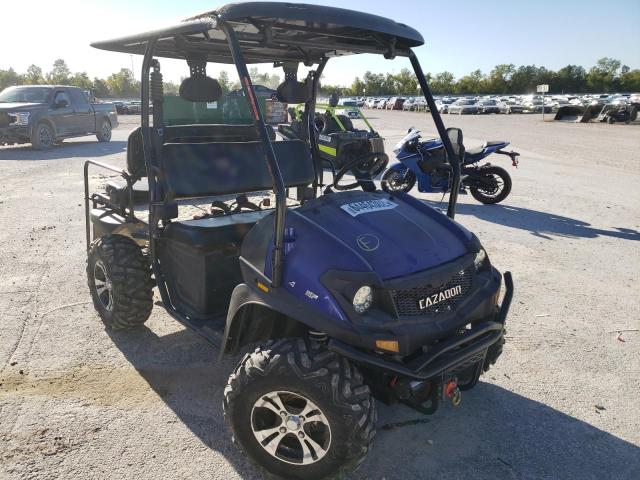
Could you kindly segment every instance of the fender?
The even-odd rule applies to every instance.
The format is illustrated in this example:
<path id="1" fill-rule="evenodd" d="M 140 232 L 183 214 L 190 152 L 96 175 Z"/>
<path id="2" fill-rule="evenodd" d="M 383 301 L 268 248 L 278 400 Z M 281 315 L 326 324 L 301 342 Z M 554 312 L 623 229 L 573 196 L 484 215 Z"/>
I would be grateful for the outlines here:
<path id="1" fill-rule="evenodd" d="M 312 330 L 325 333 L 331 337 L 347 338 L 349 342 L 359 345 L 363 344 L 361 337 L 348 322 L 337 322 L 332 318 L 302 302 L 282 288 L 272 288 L 266 293 L 255 287 L 242 283 L 235 287 L 231 295 L 221 347 L 220 356 L 233 355 L 245 344 L 260 340 L 290 336 L 298 329 Z M 242 328 L 242 324 L 249 321 L 257 323 L 251 328 Z M 260 315 L 257 319 L 255 315 L 256 306 Z M 237 332 L 243 332 L 244 337 L 238 336 Z M 264 285 L 271 285 L 268 279 Z M 277 322 L 271 321 L 277 318 Z"/>

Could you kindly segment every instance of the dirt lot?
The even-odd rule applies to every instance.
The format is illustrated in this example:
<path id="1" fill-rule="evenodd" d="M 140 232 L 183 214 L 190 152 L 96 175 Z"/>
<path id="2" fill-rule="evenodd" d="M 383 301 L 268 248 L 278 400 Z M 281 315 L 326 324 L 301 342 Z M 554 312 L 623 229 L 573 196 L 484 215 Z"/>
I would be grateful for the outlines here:
<path id="1" fill-rule="evenodd" d="M 372 452 L 353 478 L 540 479 L 640 479 L 640 332 L 629 331 L 640 326 L 640 126 L 542 123 L 538 116 L 504 116 L 444 118 L 448 125 L 463 127 L 467 147 L 488 139 L 509 139 L 522 156 L 520 169 L 508 168 L 514 179 L 513 194 L 500 206 L 481 206 L 469 196 L 460 197 L 458 220 L 478 234 L 498 269 L 513 271 L 517 291 L 508 323 L 507 347 L 500 361 L 458 407 L 447 406 L 431 417 L 424 417 L 405 407 L 380 407 L 379 432 Z M 90 304 L 85 278 L 82 164 L 89 157 L 123 166 L 128 124 L 115 131 L 112 143 L 99 145 L 94 138 L 72 140 L 44 154 L 25 148 L 0 147 L 0 246 L 0 313 L 0 478 L 57 479 L 260 478 L 256 470 L 232 447 L 222 419 L 222 391 L 236 359 L 217 362 L 218 352 L 156 308 L 146 328 L 130 333 L 106 332 Z M 432 131 L 423 113 L 371 112 L 372 121 L 393 145 L 411 125 Z M 428 194 L 427 201 L 437 204 L 441 197 Z M 496 158 L 495 163 L 508 165 L 508 158 Z"/>

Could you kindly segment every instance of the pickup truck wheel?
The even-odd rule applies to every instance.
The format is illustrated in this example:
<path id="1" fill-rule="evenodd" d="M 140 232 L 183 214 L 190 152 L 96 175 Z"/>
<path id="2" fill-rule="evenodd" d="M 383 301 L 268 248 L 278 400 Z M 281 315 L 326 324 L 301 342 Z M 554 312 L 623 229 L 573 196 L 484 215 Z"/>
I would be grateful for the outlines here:
<path id="1" fill-rule="evenodd" d="M 281 477 L 300 479 L 341 477 L 362 462 L 375 434 L 376 413 L 374 400 L 359 371 L 347 360 L 328 350 L 322 345 L 302 339 L 281 339 L 267 344 L 244 357 L 230 377 L 224 393 L 223 407 L 226 421 L 238 445 L 259 465 L 270 473 Z"/>
<path id="2" fill-rule="evenodd" d="M 33 148 L 37 150 L 46 150 L 50 149 L 54 146 L 55 138 L 55 134 L 52 127 L 48 123 L 42 122 L 34 127 L 32 134 L 31 143 Z"/>
<path id="3" fill-rule="evenodd" d="M 87 271 L 88 283 L 95 309 L 107 327 L 115 330 L 132 328 L 143 324 L 151 314 L 153 303 L 151 269 L 148 259 L 143 253 L 142 249 L 132 239 L 119 235 L 107 235 L 94 241 L 91 246 L 88 257 Z"/>
<path id="4" fill-rule="evenodd" d="M 96 136 L 99 142 L 110 142 L 112 134 L 112 130 L 111 123 L 105 119 L 102 123 L 100 129 L 97 133 Z"/>

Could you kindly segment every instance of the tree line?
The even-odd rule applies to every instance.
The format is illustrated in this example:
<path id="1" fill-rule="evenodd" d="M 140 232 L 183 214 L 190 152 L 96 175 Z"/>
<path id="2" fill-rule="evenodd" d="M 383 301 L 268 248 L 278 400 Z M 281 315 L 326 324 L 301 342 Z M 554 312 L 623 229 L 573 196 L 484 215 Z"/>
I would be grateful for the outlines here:
<path id="1" fill-rule="evenodd" d="M 486 75 L 479 69 L 457 79 L 451 72 L 429 73 L 425 74 L 433 94 L 517 94 L 534 93 L 538 84 L 549 84 L 549 93 L 595 93 L 640 92 L 640 69 L 633 69 L 612 58 L 605 57 L 597 61 L 596 65 L 587 71 L 584 67 L 576 65 L 568 65 L 556 71 L 533 65 L 521 66 L 517 67 L 512 64 L 501 64 L 496 66 Z M 351 96 L 412 95 L 420 93 L 416 76 L 409 69 L 405 68 L 396 74 L 388 73 L 372 73 L 368 71 L 361 77 L 356 77 L 349 88 L 324 84 L 321 88 L 323 95 L 336 91 L 342 95 Z"/>
<path id="2" fill-rule="evenodd" d="M 549 93 L 593 93 L 640 92 L 640 69 L 632 69 L 615 59 L 606 57 L 601 59 L 587 71 L 583 66 L 569 65 L 556 71 L 533 65 L 515 67 L 512 63 L 496 65 L 487 75 L 479 69 L 457 79 L 451 72 L 427 73 L 426 77 L 434 94 L 520 94 L 534 92 L 537 84 L 549 84 Z M 49 84 L 70 85 L 93 90 L 97 98 L 134 98 L 140 96 L 140 84 L 130 69 L 124 68 L 106 78 L 89 78 L 86 72 L 72 72 L 62 58 L 54 62 L 52 70 L 45 73 L 38 65 L 30 65 L 25 73 L 18 73 L 14 69 L 0 70 L 0 90 L 12 85 L 30 85 Z M 413 72 L 406 68 L 397 73 L 373 73 L 368 71 L 361 77 L 356 77 L 349 88 L 321 83 L 321 93 L 325 95 L 334 92 L 348 96 L 410 95 L 419 94 L 418 82 Z M 281 82 L 277 74 L 261 73 L 253 66 L 249 71 L 254 83 L 274 88 Z M 231 81 L 227 72 L 222 70 L 218 78 L 224 93 L 239 88 L 239 82 Z M 177 94 L 179 87 L 176 83 L 164 81 L 165 94 Z"/>

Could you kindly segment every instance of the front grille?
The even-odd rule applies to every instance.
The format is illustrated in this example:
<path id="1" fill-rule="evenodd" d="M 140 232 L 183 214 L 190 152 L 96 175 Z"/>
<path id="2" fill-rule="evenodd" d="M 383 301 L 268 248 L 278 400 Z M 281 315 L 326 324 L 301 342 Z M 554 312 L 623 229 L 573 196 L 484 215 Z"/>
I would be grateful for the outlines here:
<path id="1" fill-rule="evenodd" d="M 473 266 L 469 266 L 454 275 L 442 285 L 435 287 L 427 286 L 405 289 L 391 290 L 393 300 L 398 316 L 415 316 L 446 313 L 452 310 L 468 295 L 471 290 L 473 275 Z M 454 290 L 455 294 L 447 298 L 442 298 L 433 300 L 432 296 L 437 294 L 439 297 L 441 292 L 446 292 L 459 286 L 459 292 Z"/>
<path id="2" fill-rule="evenodd" d="M 0 127 L 5 127 L 9 125 L 10 121 L 10 119 L 8 113 L 2 112 L 0 112 Z"/>

